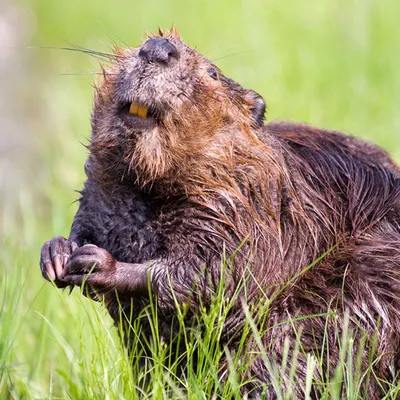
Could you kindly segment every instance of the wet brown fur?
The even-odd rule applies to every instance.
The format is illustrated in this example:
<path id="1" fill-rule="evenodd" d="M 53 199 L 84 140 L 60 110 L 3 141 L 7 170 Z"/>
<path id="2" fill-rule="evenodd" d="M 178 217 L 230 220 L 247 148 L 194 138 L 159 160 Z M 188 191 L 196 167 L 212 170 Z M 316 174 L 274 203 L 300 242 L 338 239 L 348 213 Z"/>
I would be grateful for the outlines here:
<path id="1" fill-rule="evenodd" d="M 356 345 L 363 345 L 362 368 L 369 368 L 374 335 L 378 338 L 373 371 L 380 380 L 394 381 L 399 367 L 400 327 L 400 170 L 382 149 L 339 133 L 291 123 L 271 123 L 259 128 L 252 118 L 254 99 L 249 91 L 224 77 L 214 81 L 206 73 L 209 62 L 196 52 L 191 55 L 192 70 L 187 71 L 193 86 L 190 93 L 184 93 L 179 107 L 170 107 L 156 130 L 149 130 L 137 135 L 116 135 L 112 131 L 119 123 L 110 111 L 114 106 L 119 76 L 124 73 L 124 63 L 132 57 L 131 49 L 116 48 L 112 64 L 103 67 L 103 80 L 97 85 L 92 122 L 93 134 L 89 145 L 90 155 L 86 166 L 88 178 L 70 239 L 78 244 L 92 243 L 109 251 L 117 261 L 140 264 L 151 261 L 149 271 L 152 290 L 162 314 L 169 315 L 180 304 L 188 304 L 194 316 L 200 304 L 208 305 L 221 277 L 220 264 L 222 252 L 236 253 L 234 265 L 226 277 L 226 294 L 237 297 L 232 313 L 226 324 L 222 342 L 233 344 L 246 319 L 243 304 L 250 305 L 263 333 L 262 340 L 268 355 L 281 362 L 285 339 L 291 346 L 290 358 L 299 334 L 303 351 L 298 356 L 296 393 L 304 394 L 307 354 L 329 347 L 329 355 L 315 373 L 323 380 L 340 360 L 340 333 L 350 326 Z M 142 250 L 136 255 L 117 251 L 106 239 L 83 239 L 84 221 L 88 213 L 83 202 L 95 192 L 102 198 L 123 200 L 138 193 L 159 210 L 149 226 L 154 237 L 162 236 L 160 257 Z M 253 382 L 245 390 L 262 388 L 271 398 L 275 396 L 267 369 L 261 358 L 253 355 L 258 347 L 248 338 L 249 376 Z M 106 300 L 111 314 L 117 321 L 120 307 L 110 289 L 119 291 L 118 265 L 111 284 L 102 285 L 108 289 Z M 363 387 L 369 398 L 379 398 L 387 384 L 372 379 Z M 167 38 L 181 50 L 182 45 L 176 30 L 149 36 Z M 269 310 L 265 320 L 255 312 L 268 298 Z M 133 314 L 137 313 L 147 302 L 141 297 Z M 133 289 L 128 294 L 129 302 L 138 298 Z M 323 258 L 308 271 L 307 267 L 324 254 Z M 91 218 L 97 218 L 100 206 L 98 211 L 91 211 Z M 312 395 L 319 398 L 317 386 Z M 235 290 L 244 284 L 242 292 Z"/>

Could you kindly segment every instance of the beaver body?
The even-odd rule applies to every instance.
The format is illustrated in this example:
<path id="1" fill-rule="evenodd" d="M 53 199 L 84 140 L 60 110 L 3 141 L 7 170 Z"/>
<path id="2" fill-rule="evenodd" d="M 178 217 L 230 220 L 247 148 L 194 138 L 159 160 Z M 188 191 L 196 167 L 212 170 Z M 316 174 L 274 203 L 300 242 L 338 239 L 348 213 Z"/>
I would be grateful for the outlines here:
<path id="1" fill-rule="evenodd" d="M 87 284 L 92 297 L 102 296 L 112 317 L 118 322 L 123 311 L 134 319 L 149 302 L 149 289 L 158 306 L 160 335 L 166 342 L 171 336 L 171 321 L 178 307 L 184 305 L 189 308 L 188 317 L 197 315 L 200 307 L 208 307 L 223 277 L 226 295 L 234 304 L 220 341 L 233 347 L 246 321 L 245 304 L 257 310 L 260 303 L 270 302 L 267 318 L 261 323 L 262 341 L 268 354 L 279 363 L 282 357 L 285 339 L 294 344 L 300 331 L 303 353 L 298 355 L 296 373 L 297 393 L 301 396 L 305 389 L 307 354 L 329 348 L 329 355 L 315 372 L 322 379 L 341 358 L 337 335 L 348 323 L 357 344 L 363 343 L 362 364 L 367 369 L 371 348 L 375 349 L 374 375 L 391 383 L 400 365 L 400 171 L 384 150 L 340 133 L 292 123 L 263 123 L 265 104 L 260 96 L 227 78 L 205 58 L 182 43 L 176 33 L 150 37 L 137 49 L 118 49 L 97 91 L 92 119 L 92 136 L 89 146 L 90 154 L 85 167 L 87 176 L 69 238 L 54 237 L 42 247 L 41 262 L 43 277 L 54 280 L 59 287 Z M 245 390 L 264 390 L 272 399 L 275 394 L 268 371 L 249 337 L 249 375 L 251 379 Z M 372 378 L 363 388 L 370 398 L 380 398 L 382 385 Z M 232 266 L 221 273 L 222 254 L 235 254 Z M 335 314 L 334 318 L 326 317 L 329 310 Z"/>

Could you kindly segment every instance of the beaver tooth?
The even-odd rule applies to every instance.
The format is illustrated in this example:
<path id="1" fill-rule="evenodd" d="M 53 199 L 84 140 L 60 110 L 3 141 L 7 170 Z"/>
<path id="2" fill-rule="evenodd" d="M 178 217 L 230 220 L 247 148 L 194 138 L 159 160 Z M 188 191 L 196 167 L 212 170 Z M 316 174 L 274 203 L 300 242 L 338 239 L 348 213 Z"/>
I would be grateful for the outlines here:
<path id="1" fill-rule="evenodd" d="M 130 106 L 129 113 L 139 117 L 142 118 L 146 118 L 148 109 L 144 106 L 137 104 L 139 103 L 132 102 Z"/>
<path id="2" fill-rule="evenodd" d="M 138 112 L 137 115 L 141 118 L 145 118 L 147 117 L 147 113 L 148 109 L 144 106 L 140 106 L 139 104 L 138 108 Z"/>
<path id="3" fill-rule="evenodd" d="M 129 109 L 129 113 L 135 115 L 137 115 L 138 111 L 138 108 L 140 106 L 136 103 L 132 102 Z"/>

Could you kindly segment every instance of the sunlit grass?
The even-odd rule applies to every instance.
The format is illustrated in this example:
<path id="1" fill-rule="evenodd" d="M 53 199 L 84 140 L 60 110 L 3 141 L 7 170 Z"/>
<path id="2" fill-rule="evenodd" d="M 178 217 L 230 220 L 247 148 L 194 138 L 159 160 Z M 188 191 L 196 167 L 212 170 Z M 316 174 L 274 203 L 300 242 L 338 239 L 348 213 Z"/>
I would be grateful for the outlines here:
<path id="1" fill-rule="evenodd" d="M 235 346 L 222 346 L 220 341 L 225 321 L 234 302 L 225 298 L 224 285 L 222 280 L 208 311 L 200 306 L 200 315 L 189 326 L 184 318 L 187 310 L 177 307 L 177 330 L 173 337 L 182 339 L 168 348 L 158 334 L 158 318 L 156 309 L 151 305 L 142 311 L 141 318 L 148 318 L 153 330 L 152 339 L 140 337 L 138 321 L 132 321 L 134 344 L 132 354 L 128 355 L 119 342 L 116 329 L 112 329 L 102 307 L 88 300 L 76 290 L 69 298 L 53 287 L 62 309 L 46 308 L 42 314 L 35 299 L 32 305 L 32 312 L 15 318 L 15 311 L 22 306 L 21 292 L 15 290 L 17 286 L 7 285 L 10 290 L 8 295 L 15 307 L 10 309 L 3 304 L 1 318 L 1 334 L 6 340 L 1 348 L 1 377 L 0 396 L 8 398 L 139 399 L 189 398 L 198 399 L 231 399 L 252 398 L 252 393 L 246 394 L 242 389 L 254 380 L 244 373 L 253 359 L 260 358 L 265 369 L 272 378 L 270 383 L 279 399 L 292 399 L 299 386 L 305 387 L 305 399 L 317 392 L 320 399 L 366 398 L 363 390 L 369 379 L 374 379 L 373 370 L 376 359 L 372 345 L 369 369 L 361 371 L 361 357 L 366 340 L 374 342 L 373 338 L 364 337 L 356 347 L 348 315 L 340 315 L 341 311 L 327 307 L 326 315 L 311 315 L 303 318 L 323 318 L 327 324 L 340 318 L 344 321 L 334 334 L 340 350 L 339 362 L 331 367 L 330 376 L 320 377 L 330 351 L 328 346 L 320 347 L 320 352 L 306 353 L 301 344 L 301 330 L 298 323 L 303 317 L 289 318 L 279 323 L 289 326 L 298 340 L 292 341 L 285 340 L 280 362 L 268 351 L 269 343 L 263 340 L 264 332 L 259 319 L 255 320 L 251 311 L 246 308 L 242 335 L 238 337 Z M 137 362 L 143 355 L 143 339 L 152 351 L 145 368 L 139 369 Z M 301 355 L 307 360 L 304 381 L 297 381 L 297 361 Z M 34 348 L 29 346 L 30 332 L 26 325 L 35 321 L 39 328 L 35 333 L 36 342 Z M 400 384 L 387 382 L 387 398 L 396 398 L 400 388 Z M 265 298 L 262 302 L 266 318 L 268 318 L 270 299 Z M 14 342 L 14 338 L 23 335 L 25 341 L 23 348 L 15 348 L 23 341 Z M 48 380 L 42 380 L 45 370 L 49 371 Z M 181 349 L 177 357 L 174 352 L 175 347 Z M 183 375 L 181 371 L 182 363 L 186 365 Z M 254 339 L 249 349 L 249 337 Z M 324 339 L 328 343 L 326 330 Z M 23 354 L 30 348 L 30 354 Z"/>

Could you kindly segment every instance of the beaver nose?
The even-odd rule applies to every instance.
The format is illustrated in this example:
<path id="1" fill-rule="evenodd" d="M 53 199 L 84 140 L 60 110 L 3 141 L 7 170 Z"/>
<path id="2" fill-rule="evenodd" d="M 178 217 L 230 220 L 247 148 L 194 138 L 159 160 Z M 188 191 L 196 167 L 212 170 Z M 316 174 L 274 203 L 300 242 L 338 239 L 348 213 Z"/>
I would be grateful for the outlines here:
<path id="1" fill-rule="evenodd" d="M 149 62 L 156 62 L 168 65 L 172 60 L 176 60 L 179 55 L 176 47 L 165 38 L 151 38 L 144 43 L 139 52 L 139 56 Z"/>

